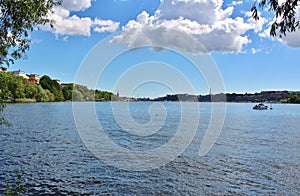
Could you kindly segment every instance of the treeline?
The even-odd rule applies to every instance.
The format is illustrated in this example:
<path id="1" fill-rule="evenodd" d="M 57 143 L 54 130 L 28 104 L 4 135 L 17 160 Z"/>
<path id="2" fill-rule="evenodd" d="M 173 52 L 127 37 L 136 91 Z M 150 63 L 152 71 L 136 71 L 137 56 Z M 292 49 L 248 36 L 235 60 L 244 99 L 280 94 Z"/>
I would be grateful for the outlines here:
<path id="1" fill-rule="evenodd" d="M 287 102 L 285 103 L 296 103 L 300 104 L 300 93 L 293 95 L 285 101 Z"/>
<path id="2" fill-rule="evenodd" d="M 171 95 L 167 95 L 163 97 L 159 97 L 154 99 L 149 100 L 152 101 L 179 101 L 200 102 L 222 101 L 226 100 L 228 102 L 267 102 L 288 103 L 300 103 L 300 92 L 282 91 L 263 91 L 259 93 L 247 93 L 243 94 L 229 93 L 224 94 L 204 95 L 195 95 L 183 94 Z"/>
<path id="3" fill-rule="evenodd" d="M 73 84 L 74 83 L 60 85 L 57 81 L 52 79 L 48 76 L 44 76 L 40 79 L 39 84 L 30 85 L 29 81 L 24 78 L 16 76 L 8 72 L 0 72 L 0 100 L 8 102 L 42 102 L 65 101 L 93 101 L 95 100 L 108 101 L 112 100 L 113 93 L 104 91 L 87 89 L 89 88 L 83 85 Z"/>

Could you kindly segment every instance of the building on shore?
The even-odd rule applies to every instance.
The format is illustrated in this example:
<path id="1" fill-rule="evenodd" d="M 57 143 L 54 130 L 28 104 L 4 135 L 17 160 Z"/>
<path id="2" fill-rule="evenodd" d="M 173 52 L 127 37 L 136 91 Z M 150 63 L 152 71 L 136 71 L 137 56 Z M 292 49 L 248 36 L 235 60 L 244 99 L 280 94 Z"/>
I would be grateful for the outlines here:
<path id="1" fill-rule="evenodd" d="M 16 71 L 12 71 L 11 73 L 16 76 L 25 78 L 26 79 L 30 82 L 31 85 L 34 85 L 39 84 L 40 80 L 40 76 L 37 74 L 30 74 L 30 75 L 25 73 L 24 71 L 18 70 L 14 70 Z"/>
<path id="2" fill-rule="evenodd" d="M 11 73 L 16 76 L 21 77 L 22 77 L 28 80 L 29 78 L 25 72 L 20 70 L 14 70 L 16 71 L 12 71 Z"/>
<path id="3" fill-rule="evenodd" d="M 53 80 L 55 81 L 60 85 L 61 85 L 61 81 L 57 79 Z"/>
<path id="4" fill-rule="evenodd" d="M 40 78 L 41 77 L 37 74 L 30 74 L 29 77 L 28 81 L 29 81 L 31 85 L 39 84 Z"/>
<path id="5" fill-rule="evenodd" d="M 128 102 L 134 102 L 138 100 L 136 98 L 128 97 L 119 97 L 119 100 L 117 101 Z"/>

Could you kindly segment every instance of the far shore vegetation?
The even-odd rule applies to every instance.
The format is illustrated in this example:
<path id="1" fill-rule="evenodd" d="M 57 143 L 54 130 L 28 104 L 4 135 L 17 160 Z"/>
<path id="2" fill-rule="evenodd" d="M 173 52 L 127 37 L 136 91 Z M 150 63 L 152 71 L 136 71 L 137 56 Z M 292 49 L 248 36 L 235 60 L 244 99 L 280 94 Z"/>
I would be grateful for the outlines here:
<path id="1" fill-rule="evenodd" d="M 113 93 L 105 91 L 96 90 L 92 90 L 85 86 L 71 83 L 67 84 L 60 84 L 55 80 L 52 79 L 48 76 L 44 76 L 40 78 L 39 84 L 32 84 L 24 78 L 16 76 L 11 73 L 7 72 L 0 72 L 0 100 L 7 103 L 14 103 L 37 102 L 48 102 L 71 101 L 93 101 L 97 100 L 106 101 L 110 101 L 114 99 Z"/>
<path id="2" fill-rule="evenodd" d="M 196 95 L 183 94 L 171 95 L 167 95 L 163 97 L 159 97 L 148 101 L 180 101 L 201 102 L 211 102 L 212 100 L 215 102 L 222 101 L 220 102 L 224 101 L 224 97 L 226 97 L 226 102 L 247 103 L 251 102 L 256 103 L 261 102 L 284 103 L 300 103 L 300 92 L 294 91 L 261 91 L 263 92 L 255 93 L 247 93 L 243 94 L 233 93 L 226 93 L 225 95 L 221 93 L 220 94 Z"/>
<path id="3" fill-rule="evenodd" d="M 98 90 L 92 90 L 85 86 L 71 83 L 65 84 L 61 84 L 56 80 L 51 79 L 49 76 L 45 75 L 40 79 L 38 84 L 34 83 L 35 84 L 30 83 L 27 79 L 15 75 L 9 72 L 0 72 L 0 102 L 13 103 L 49 102 L 74 101 L 188 101 L 209 102 L 212 100 L 217 101 L 219 97 L 224 97 L 224 94 L 200 95 L 179 94 L 173 95 L 169 95 L 152 99 L 148 98 L 133 98 L 121 97 L 110 92 Z M 242 94 L 230 93 L 226 93 L 226 102 L 266 102 L 289 103 L 300 103 L 300 92 L 286 91 L 263 91 L 259 93 L 248 93 Z"/>

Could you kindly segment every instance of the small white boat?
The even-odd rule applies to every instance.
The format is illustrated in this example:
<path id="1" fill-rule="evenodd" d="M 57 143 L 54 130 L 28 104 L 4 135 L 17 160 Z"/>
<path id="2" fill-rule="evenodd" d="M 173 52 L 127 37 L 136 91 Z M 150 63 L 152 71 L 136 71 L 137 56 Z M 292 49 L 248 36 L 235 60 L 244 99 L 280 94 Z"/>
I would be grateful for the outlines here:
<path id="1" fill-rule="evenodd" d="M 256 105 L 252 108 L 255 110 L 267 110 L 268 108 L 268 106 L 267 106 L 262 103 Z"/>

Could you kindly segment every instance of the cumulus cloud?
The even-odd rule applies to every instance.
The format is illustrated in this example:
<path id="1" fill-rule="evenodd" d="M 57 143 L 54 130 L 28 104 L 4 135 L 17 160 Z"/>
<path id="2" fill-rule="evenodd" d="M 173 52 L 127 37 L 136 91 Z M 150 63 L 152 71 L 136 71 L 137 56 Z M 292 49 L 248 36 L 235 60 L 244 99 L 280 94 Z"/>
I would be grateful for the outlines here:
<path id="1" fill-rule="evenodd" d="M 97 32 L 101 33 L 104 32 L 112 32 L 116 31 L 120 24 L 119 22 L 115 22 L 111 20 L 104 20 L 96 18 L 94 21 L 94 31 Z"/>
<path id="2" fill-rule="evenodd" d="M 229 5 L 234 5 L 232 6 L 239 5 L 240 5 L 244 2 L 241 0 L 239 1 L 231 1 L 233 2 Z"/>
<path id="3" fill-rule="evenodd" d="M 168 20 L 177 18 L 182 17 L 189 20 L 196 21 L 201 24 L 212 24 L 218 20 L 222 20 L 226 18 L 231 15 L 234 8 L 233 7 L 229 7 L 225 9 L 222 9 L 223 0 L 163 0 L 159 9 L 156 14 L 159 18 L 164 19 L 168 19 Z"/>
<path id="4" fill-rule="evenodd" d="M 67 10 L 61 7 L 55 7 L 57 8 L 53 8 L 53 13 L 51 13 L 49 17 L 55 21 L 55 23 L 52 29 L 48 27 L 48 30 L 51 31 L 57 35 L 80 35 L 89 36 L 90 34 L 90 28 L 93 23 L 94 22 L 90 19 L 92 18 L 85 17 L 81 18 L 75 15 L 71 16 L 70 15 L 70 11 Z"/>
<path id="5" fill-rule="evenodd" d="M 186 32 L 195 30 L 197 27 L 193 26 L 193 22 L 181 18 L 181 19 L 169 21 L 163 20 L 165 21 L 154 22 L 153 17 L 149 17 L 149 13 L 143 12 L 138 17 L 137 21 L 130 21 L 127 25 L 122 28 L 123 32 L 115 37 L 115 41 L 120 41 L 128 45 L 129 48 L 141 47 L 145 45 L 153 45 L 159 47 L 166 47 L 174 49 L 180 49 L 186 51 L 191 51 L 195 52 L 205 50 L 201 44 L 195 41 L 195 40 L 189 33 L 185 33 L 182 29 L 188 31 Z M 180 28 L 174 28 L 178 25 L 181 24 Z M 199 30 L 203 27 L 199 27 Z"/>
<path id="6" fill-rule="evenodd" d="M 57 35 L 75 35 L 90 36 L 92 28 L 96 32 L 102 33 L 105 32 L 115 32 L 118 28 L 120 23 L 109 20 L 93 19 L 89 17 L 80 17 L 75 14 L 71 15 L 71 11 L 83 11 L 91 6 L 91 0 L 64 0 L 61 6 L 55 7 L 52 9 L 53 13 L 49 13 L 49 18 L 55 21 L 52 29 L 50 26 L 45 26 L 41 27 L 41 29 L 52 32 Z"/>
<path id="7" fill-rule="evenodd" d="M 86 9 L 90 7 L 91 5 L 91 0 L 63 0 L 62 5 L 62 7 L 68 10 L 73 11 L 78 11 Z"/>
<path id="8" fill-rule="evenodd" d="M 246 11 L 248 12 L 244 12 L 245 16 L 249 19 L 247 19 L 247 23 L 251 24 L 254 28 L 254 32 L 259 33 L 257 32 L 261 32 L 262 33 L 264 25 L 268 23 L 269 22 L 268 19 L 265 18 L 261 16 L 261 12 L 259 11 L 257 12 L 259 13 L 257 13 L 260 19 L 258 20 L 253 19 L 252 14 L 252 12 L 250 11 Z"/>
<path id="9" fill-rule="evenodd" d="M 295 48 L 300 47 L 300 30 L 299 28 L 296 32 L 288 33 L 287 34 L 285 37 L 283 37 L 281 41 L 285 44 L 291 47 Z"/>
<path id="10" fill-rule="evenodd" d="M 260 47 L 259 49 L 251 48 L 251 53 L 254 54 L 262 52 L 263 51 Z"/>
<path id="11" fill-rule="evenodd" d="M 231 6 L 222 9 L 223 0 L 163 0 L 160 7 L 154 15 L 150 16 L 147 12 L 143 12 L 134 20 L 129 21 L 122 29 L 122 31 L 119 35 L 115 36 L 113 41 L 124 43 L 131 48 L 140 47 L 144 45 L 151 45 L 181 50 L 195 54 L 200 54 L 214 51 L 229 52 L 235 53 L 242 52 L 243 46 L 252 42 L 245 34 L 248 30 L 260 31 L 263 24 L 258 24 L 246 19 L 239 17 L 231 18 L 234 8 L 235 7 Z"/>

